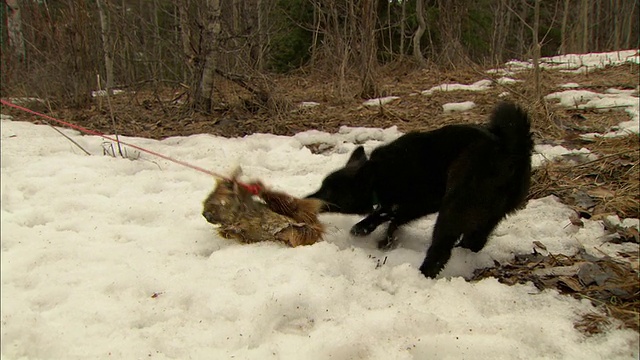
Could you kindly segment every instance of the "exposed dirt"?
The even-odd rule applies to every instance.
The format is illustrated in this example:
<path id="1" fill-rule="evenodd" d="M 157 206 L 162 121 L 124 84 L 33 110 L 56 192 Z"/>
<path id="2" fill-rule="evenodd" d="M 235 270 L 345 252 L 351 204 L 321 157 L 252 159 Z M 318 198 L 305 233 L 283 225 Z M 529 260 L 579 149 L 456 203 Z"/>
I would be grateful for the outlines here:
<path id="1" fill-rule="evenodd" d="M 433 129 L 449 123 L 483 123 L 503 91 L 511 91 L 510 99 L 528 107 L 541 136 L 547 135 L 549 122 L 553 122 L 567 128 L 566 140 L 572 140 L 576 132 L 603 131 L 620 121 L 616 113 L 603 113 L 590 110 L 567 109 L 552 105 L 543 111 L 533 107 L 533 86 L 528 71 L 514 77 L 524 82 L 507 85 L 497 84 L 487 91 L 475 92 L 466 91 L 436 92 L 429 96 L 419 95 L 421 91 L 445 83 L 470 84 L 489 76 L 481 70 L 471 68 L 447 72 L 429 69 L 422 70 L 389 68 L 381 70 L 378 84 L 382 96 L 399 96 L 400 98 L 380 108 L 369 108 L 362 106 L 363 99 L 356 98 L 357 82 L 348 80 L 343 86 L 343 95 L 339 96 L 340 84 L 319 74 L 278 76 L 273 81 L 274 104 L 271 109 L 261 108 L 251 102 L 251 94 L 220 78 L 220 92 L 216 94 L 220 106 L 211 114 L 196 113 L 184 106 L 184 88 L 164 89 L 156 94 L 149 88 L 128 89 L 125 93 L 111 97 L 111 112 L 106 98 L 96 98 L 86 108 L 74 109 L 53 106 L 51 111 L 46 104 L 31 104 L 50 115 L 105 133 L 115 133 L 110 114 L 114 114 L 117 133 L 124 135 L 159 138 L 205 133 L 230 137 L 241 136 L 257 132 L 290 135 L 310 128 L 334 133 L 341 126 L 385 127 L 396 126 L 402 131 Z M 627 89 L 638 86 L 638 66 L 623 65 L 594 71 L 587 74 L 569 74 L 545 70 L 542 75 L 542 94 L 560 90 L 556 86 L 569 82 L 579 83 L 582 88 L 600 91 L 612 87 Z M 477 106 L 468 112 L 446 114 L 441 110 L 444 103 L 473 101 Z M 39 118 L 24 113 L 2 109 L 19 120 L 42 122 Z M 313 101 L 321 104 L 312 108 L 298 108 L 302 101 Z"/>

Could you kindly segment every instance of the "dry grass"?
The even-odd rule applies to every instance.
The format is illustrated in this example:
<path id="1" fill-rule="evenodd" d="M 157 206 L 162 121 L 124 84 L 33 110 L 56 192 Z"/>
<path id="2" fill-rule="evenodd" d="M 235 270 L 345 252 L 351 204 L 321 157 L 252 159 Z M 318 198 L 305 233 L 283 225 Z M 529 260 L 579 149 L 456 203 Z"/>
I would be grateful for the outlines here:
<path id="1" fill-rule="evenodd" d="M 595 216 L 599 219 L 605 215 L 615 214 L 623 218 L 640 218 L 640 155 L 639 138 L 636 134 L 624 137 L 616 138 L 602 138 L 588 145 L 591 151 L 600 157 L 596 160 L 576 164 L 572 161 L 550 162 L 534 170 L 529 198 L 538 198 L 550 195 L 555 195 L 587 217 Z"/>

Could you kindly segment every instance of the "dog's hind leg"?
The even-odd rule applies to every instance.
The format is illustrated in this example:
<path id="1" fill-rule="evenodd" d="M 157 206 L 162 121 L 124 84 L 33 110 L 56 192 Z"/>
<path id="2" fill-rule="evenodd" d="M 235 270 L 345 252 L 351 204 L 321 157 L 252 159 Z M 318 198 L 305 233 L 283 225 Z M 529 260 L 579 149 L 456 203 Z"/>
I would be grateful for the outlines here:
<path id="1" fill-rule="evenodd" d="M 374 231 L 381 224 L 390 220 L 392 216 L 391 211 L 381 206 L 379 206 L 374 209 L 374 211 L 364 218 L 364 219 L 357 223 L 351 228 L 350 233 L 355 236 L 364 236 L 368 235 Z"/>
<path id="2" fill-rule="evenodd" d="M 489 236 L 495 228 L 502 218 L 495 219 L 491 219 L 485 222 L 473 229 L 466 231 L 465 232 L 459 246 L 470 250 L 474 252 L 478 252 L 483 249 L 483 248 L 487 242 Z"/>
<path id="3" fill-rule="evenodd" d="M 434 278 L 444 267 L 451 256 L 452 249 L 457 241 L 462 235 L 464 230 L 460 225 L 459 213 L 451 209 L 448 212 L 445 208 L 438 216 L 434 230 L 432 243 L 427 252 L 425 259 L 420 267 L 420 271 L 427 277 Z"/>

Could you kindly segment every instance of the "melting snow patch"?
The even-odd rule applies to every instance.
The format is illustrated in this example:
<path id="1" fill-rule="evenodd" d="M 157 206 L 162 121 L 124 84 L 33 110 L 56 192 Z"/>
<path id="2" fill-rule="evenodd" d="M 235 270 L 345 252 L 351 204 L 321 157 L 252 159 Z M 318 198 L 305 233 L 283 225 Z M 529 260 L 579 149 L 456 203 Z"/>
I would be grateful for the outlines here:
<path id="1" fill-rule="evenodd" d="M 499 84 L 511 84 L 519 82 L 522 82 L 522 80 L 519 80 L 508 77 L 502 77 L 498 79 L 495 81 Z"/>
<path id="2" fill-rule="evenodd" d="M 580 150 L 568 150 L 562 146 L 544 145 L 536 145 L 534 149 L 534 153 L 532 156 L 532 165 L 534 168 L 540 166 L 546 162 L 550 162 L 563 157 L 569 156 L 573 156 L 584 157 L 588 160 L 594 160 L 598 157 L 585 148 L 581 148 Z"/>
<path id="3" fill-rule="evenodd" d="M 92 97 L 102 97 L 107 95 L 107 91 L 105 90 L 99 90 L 97 91 L 92 91 Z M 113 88 L 112 93 L 113 95 L 117 95 L 125 92 L 123 91 L 125 90 L 114 89 Z"/>
<path id="4" fill-rule="evenodd" d="M 387 143 L 399 138 L 402 134 L 395 125 L 386 129 L 342 126 L 336 134 L 324 132 L 316 130 L 310 130 L 296 134 L 294 138 L 304 146 L 320 144 L 325 148 L 335 148 L 333 152 L 340 153 L 346 153 L 350 152 L 359 144 L 363 145 L 366 151 L 371 151 L 376 147 L 383 143 Z"/>
<path id="5" fill-rule="evenodd" d="M 475 107 L 476 105 L 474 102 L 470 101 L 465 101 L 467 102 L 453 103 L 449 103 L 445 104 L 442 106 L 445 113 L 454 112 L 462 112 L 467 111 Z"/>
<path id="6" fill-rule="evenodd" d="M 575 83 L 571 82 L 573 83 L 568 83 L 559 85 L 560 88 L 578 88 L 580 85 L 577 83 Z"/>
<path id="7" fill-rule="evenodd" d="M 626 63 L 640 63 L 640 59 L 638 50 L 626 50 L 622 51 L 618 51 L 602 53 L 578 54 L 569 54 L 550 57 L 544 57 L 540 59 L 540 67 L 548 69 L 553 69 L 560 70 L 564 72 L 583 73 L 608 66 L 619 65 Z M 505 63 L 505 69 L 491 69 L 486 72 L 492 73 L 508 75 L 521 71 L 533 68 L 532 60 L 526 61 L 513 60 Z"/>
<path id="8" fill-rule="evenodd" d="M 624 109 L 629 115 L 631 120 L 620 122 L 617 126 L 613 127 L 609 133 L 602 135 L 605 137 L 614 137 L 627 135 L 633 133 L 638 134 L 640 125 L 639 121 L 640 105 L 636 90 L 609 89 L 603 94 L 585 90 L 568 90 L 547 95 L 545 99 L 558 99 L 561 105 L 567 107 L 574 107 L 578 109 L 594 108 L 603 111 L 608 111 L 614 109 Z M 588 139 L 598 137 L 599 134 L 586 134 L 581 136 Z"/>
<path id="9" fill-rule="evenodd" d="M 319 103 L 315 102 L 303 102 L 299 104 L 300 109 L 301 108 L 312 108 L 317 106 L 320 105 Z"/>
<path id="10" fill-rule="evenodd" d="M 9 98 L 8 100 L 12 103 L 18 105 L 26 105 L 33 102 L 39 102 L 44 104 L 45 102 L 44 100 L 39 98 L 33 97 L 21 97 L 19 98 Z"/>
<path id="11" fill-rule="evenodd" d="M 422 95 L 430 95 L 437 91 L 454 91 L 458 90 L 465 91 L 483 91 L 487 90 L 491 87 L 492 81 L 485 79 L 476 82 L 470 85 L 459 84 L 455 83 L 451 84 L 444 84 L 433 87 L 428 90 L 422 91 Z"/>
<path id="12" fill-rule="evenodd" d="M 364 102 L 363 103 L 364 106 L 371 107 L 381 106 L 391 102 L 395 100 L 400 99 L 400 97 L 394 96 L 389 96 L 387 97 L 377 98 L 368 100 Z"/>

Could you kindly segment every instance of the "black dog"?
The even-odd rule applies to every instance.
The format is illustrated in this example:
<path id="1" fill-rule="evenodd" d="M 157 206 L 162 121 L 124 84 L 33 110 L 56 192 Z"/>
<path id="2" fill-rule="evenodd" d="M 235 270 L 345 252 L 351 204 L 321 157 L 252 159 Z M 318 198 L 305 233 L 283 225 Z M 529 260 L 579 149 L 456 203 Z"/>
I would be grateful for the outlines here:
<path id="1" fill-rule="evenodd" d="M 386 145 L 376 148 L 368 160 L 362 147 L 358 147 L 352 154 L 345 167 L 332 173 L 325 178 L 320 189 L 307 197 L 321 199 L 326 203 L 324 211 L 368 215 L 351 229 L 352 235 L 363 236 L 369 234 L 384 222 L 389 222 L 386 238 L 378 243 L 379 248 L 390 248 L 395 241 L 394 232 L 402 225 L 431 213 L 439 212 L 431 244 L 420 270 L 426 277 L 435 277 L 449 260 L 453 246 L 458 245 L 476 252 L 484 247 L 491 232 L 506 215 L 516 210 L 525 200 L 530 184 L 532 142 L 528 116 L 522 109 L 511 103 L 502 103 L 495 108 L 489 123 L 483 126 L 473 125 L 451 125 L 426 133 L 409 133 Z"/>

